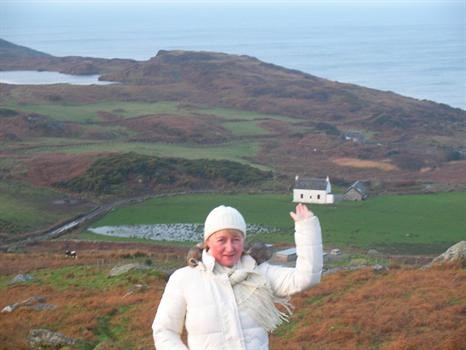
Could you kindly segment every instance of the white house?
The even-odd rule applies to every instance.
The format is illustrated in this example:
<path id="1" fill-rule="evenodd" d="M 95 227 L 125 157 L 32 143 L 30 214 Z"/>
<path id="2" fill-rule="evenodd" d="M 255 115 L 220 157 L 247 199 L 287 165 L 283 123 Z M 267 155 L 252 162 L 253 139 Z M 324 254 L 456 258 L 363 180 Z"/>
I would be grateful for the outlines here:
<path id="1" fill-rule="evenodd" d="M 335 202 L 335 198 L 332 192 L 331 185 L 328 175 L 326 179 L 308 178 L 304 178 L 302 179 L 298 176 L 296 176 L 295 181 L 295 185 L 293 191 L 293 202 L 308 203 L 327 204 L 331 204 Z"/>

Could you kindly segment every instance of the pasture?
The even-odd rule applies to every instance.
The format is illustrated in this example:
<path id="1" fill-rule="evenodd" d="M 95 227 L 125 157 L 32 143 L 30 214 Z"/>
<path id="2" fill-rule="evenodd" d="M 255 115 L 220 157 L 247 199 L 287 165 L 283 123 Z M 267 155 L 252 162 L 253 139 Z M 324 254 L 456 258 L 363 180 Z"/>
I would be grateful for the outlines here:
<path id="1" fill-rule="evenodd" d="M 186 113 L 178 107 L 177 102 L 164 101 L 151 103 L 135 102 L 106 101 L 104 102 L 89 104 L 64 104 L 50 103 L 30 104 L 6 103 L 5 106 L 9 108 L 24 112 L 37 113 L 47 116 L 55 120 L 73 122 L 86 123 L 103 121 L 98 112 L 103 112 L 110 113 L 123 118 L 130 118 L 142 115 L 167 113 L 177 115 L 182 115 Z"/>
<path id="2" fill-rule="evenodd" d="M 387 195 L 375 197 L 362 202 L 342 202 L 332 205 L 310 205 L 311 208 L 319 218 L 322 226 L 324 245 L 328 247 L 348 247 L 366 249 L 374 248 L 385 252 L 409 254 L 438 254 L 455 243 L 466 238 L 466 219 L 463 215 L 466 211 L 466 192 L 410 195 Z M 116 209 L 100 220 L 94 223 L 91 227 L 125 225 L 171 223 L 201 223 L 212 208 L 221 204 L 234 206 L 243 213 L 247 222 L 253 224 L 260 224 L 277 228 L 278 233 L 256 235 L 247 239 L 280 244 L 293 244 L 293 223 L 288 213 L 294 208 L 290 195 L 280 194 L 194 194 L 154 198 L 142 203 Z"/>
<path id="3" fill-rule="evenodd" d="M 76 154 L 106 152 L 123 152 L 121 153 L 134 152 L 139 154 L 163 157 L 171 157 L 191 159 L 206 159 L 229 160 L 251 165 L 263 169 L 269 170 L 267 167 L 258 165 L 247 160 L 248 156 L 256 153 L 259 146 L 257 142 L 228 143 L 220 145 L 205 146 L 201 145 L 155 143 L 133 142 L 121 142 L 109 140 L 105 141 L 87 140 L 78 141 L 72 140 L 65 144 L 56 143 L 50 144 L 37 143 L 34 147 L 27 151 L 28 154 L 37 153 L 45 153 L 56 152 L 72 154 Z"/>
<path id="4" fill-rule="evenodd" d="M 0 184 L 0 242 L 2 238 L 11 238 L 15 235 L 20 235 L 39 230 L 55 224 L 90 209 L 90 206 L 82 202 L 70 200 L 66 195 L 49 189 L 34 187 L 23 183 L 8 181 L 2 181 Z"/>
<path id="5" fill-rule="evenodd" d="M 100 122 L 106 119 L 102 117 L 102 113 L 110 114 L 116 117 L 127 119 L 147 115 L 170 115 L 175 117 L 179 117 L 196 115 L 197 117 L 208 116 L 213 116 L 230 123 L 237 122 L 245 123 L 250 122 L 252 126 L 258 121 L 270 119 L 288 122 L 296 122 L 296 119 L 284 116 L 269 114 L 265 114 L 249 111 L 224 108 L 182 105 L 173 101 L 143 102 L 105 101 L 100 103 L 80 104 L 34 103 L 19 103 L 13 102 L 5 103 L 4 106 L 8 108 L 24 112 L 41 114 L 58 121 L 62 121 L 82 123 L 87 123 Z M 245 127 L 241 127 L 248 135 L 252 132 Z M 261 134 L 264 130 L 256 130 Z"/>

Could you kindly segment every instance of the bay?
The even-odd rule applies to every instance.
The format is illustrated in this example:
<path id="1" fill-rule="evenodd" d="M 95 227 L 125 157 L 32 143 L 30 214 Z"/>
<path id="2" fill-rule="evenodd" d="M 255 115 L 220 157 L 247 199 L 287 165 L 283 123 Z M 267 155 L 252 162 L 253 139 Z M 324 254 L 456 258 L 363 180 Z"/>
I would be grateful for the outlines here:
<path id="1" fill-rule="evenodd" d="M 149 2 L 69 2 L 57 3 L 16 1 L 3 3 L 0 13 L 0 37 L 18 44 L 59 56 L 83 56 L 145 60 L 156 55 L 159 50 L 201 50 L 253 56 L 261 60 L 329 79 L 389 91 L 416 98 L 430 100 L 466 110 L 466 53 L 464 1 L 411 1 L 405 2 L 357 1 L 303 2 L 209 3 L 186 2 L 173 4 Z"/>
<path id="2" fill-rule="evenodd" d="M 46 71 L 0 71 L 0 83 L 28 85 L 66 84 L 81 85 L 104 85 L 113 84 L 113 82 L 103 81 L 98 81 L 99 75 L 76 75 L 64 74 L 56 72 Z"/>

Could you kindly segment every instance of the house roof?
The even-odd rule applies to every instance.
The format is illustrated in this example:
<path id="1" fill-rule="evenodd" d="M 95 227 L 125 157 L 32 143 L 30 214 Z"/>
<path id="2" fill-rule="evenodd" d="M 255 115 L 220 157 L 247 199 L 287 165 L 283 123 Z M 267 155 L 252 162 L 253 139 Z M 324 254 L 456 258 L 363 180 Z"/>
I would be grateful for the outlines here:
<path id="1" fill-rule="evenodd" d="M 358 192 L 362 195 L 367 196 L 368 193 L 367 190 L 366 186 L 360 181 L 359 180 L 355 182 L 346 190 L 346 193 L 350 191 L 352 189 L 356 190 Z"/>
<path id="2" fill-rule="evenodd" d="M 297 189 L 307 189 L 320 190 L 325 191 L 327 188 L 327 180 L 325 179 L 311 178 L 304 178 L 302 179 L 300 178 L 295 181 L 295 185 L 294 188 Z"/>

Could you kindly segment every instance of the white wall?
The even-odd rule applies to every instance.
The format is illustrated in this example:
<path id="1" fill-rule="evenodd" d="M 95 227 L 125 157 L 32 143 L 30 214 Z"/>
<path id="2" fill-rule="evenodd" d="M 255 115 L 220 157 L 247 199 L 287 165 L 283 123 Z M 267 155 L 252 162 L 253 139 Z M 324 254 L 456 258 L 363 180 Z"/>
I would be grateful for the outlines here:
<path id="1" fill-rule="evenodd" d="M 293 202 L 309 203 L 313 203 L 324 204 L 334 203 L 334 196 L 331 194 L 329 194 L 325 191 L 310 190 L 298 189 L 293 189 Z"/>

